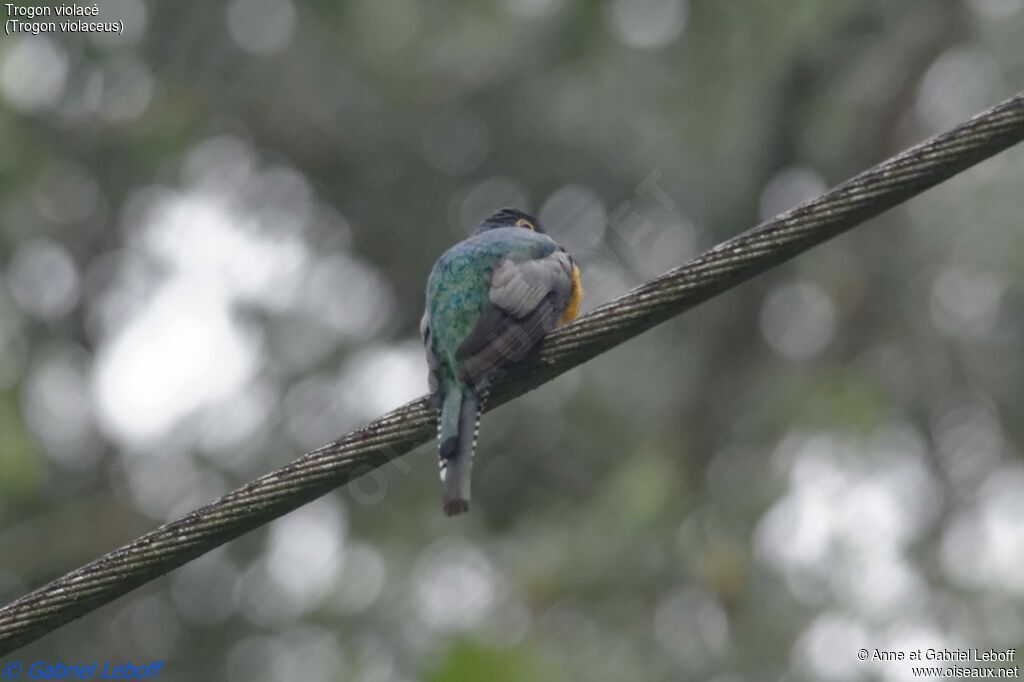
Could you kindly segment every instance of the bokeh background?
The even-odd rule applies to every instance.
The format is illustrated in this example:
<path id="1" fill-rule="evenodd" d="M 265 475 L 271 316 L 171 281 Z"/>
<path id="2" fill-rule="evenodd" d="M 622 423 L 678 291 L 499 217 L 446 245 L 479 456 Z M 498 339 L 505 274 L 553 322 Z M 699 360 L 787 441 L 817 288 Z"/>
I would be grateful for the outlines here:
<path id="1" fill-rule="evenodd" d="M 124 20 L 125 35 L 0 35 L 0 597 L 4 602 L 424 392 L 425 368 L 417 336 L 425 280 L 434 259 L 492 209 L 509 204 L 533 211 L 583 262 L 588 309 L 1020 89 L 1024 76 L 1024 0 L 762 0 L 208 1 L 99 0 L 101 18 Z M 486 417 L 475 476 L 474 510 L 456 521 L 443 518 L 432 445 L 199 560 L 22 650 L 21 659 L 166 659 L 162 680 L 425 682 L 477 680 L 903 680 L 909 665 L 858 662 L 857 648 L 1024 647 L 1024 233 L 1020 213 L 1024 149 L 1016 149 L 590 363 Z"/>

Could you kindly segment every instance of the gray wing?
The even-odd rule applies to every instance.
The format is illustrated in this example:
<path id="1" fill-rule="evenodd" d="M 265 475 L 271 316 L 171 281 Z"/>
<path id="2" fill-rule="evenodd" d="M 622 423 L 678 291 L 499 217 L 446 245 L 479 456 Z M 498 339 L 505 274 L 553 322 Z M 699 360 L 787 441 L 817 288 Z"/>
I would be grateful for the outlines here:
<path id="1" fill-rule="evenodd" d="M 480 388 L 486 387 L 496 370 L 505 364 L 524 358 L 543 336 L 556 326 L 571 295 L 573 262 L 566 252 L 558 250 L 542 258 L 522 261 L 507 259 L 501 262 L 492 273 L 489 295 L 490 305 L 457 351 L 463 379 Z"/>

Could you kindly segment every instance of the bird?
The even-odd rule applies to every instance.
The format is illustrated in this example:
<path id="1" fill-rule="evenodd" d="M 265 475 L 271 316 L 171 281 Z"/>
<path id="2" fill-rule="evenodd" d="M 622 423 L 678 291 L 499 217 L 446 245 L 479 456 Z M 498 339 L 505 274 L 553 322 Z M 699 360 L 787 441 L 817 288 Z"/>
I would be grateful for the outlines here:
<path id="1" fill-rule="evenodd" d="M 563 246 L 550 237 L 535 217 L 515 208 L 502 208 L 483 220 L 472 234 L 443 253 L 433 267 L 426 284 L 426 305 L 420 328 L 426 355 L 431 401 L 438 413 L 439 466 L 443 489 L 442 505 L 445 516 L 456 516 L 469 510 L 471 469 L 479 433 L 480 418 L 493 382 L 510 363 L 524 359 L 549 331 L 577 317 L 583 293 L 579 266 Z"/>

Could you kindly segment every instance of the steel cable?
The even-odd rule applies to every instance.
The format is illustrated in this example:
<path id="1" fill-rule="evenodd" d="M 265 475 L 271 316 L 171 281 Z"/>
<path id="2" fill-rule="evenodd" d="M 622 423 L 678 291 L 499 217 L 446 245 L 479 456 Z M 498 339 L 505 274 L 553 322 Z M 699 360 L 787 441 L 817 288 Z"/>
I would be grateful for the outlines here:
<path id="1" fill-rule="evenodd" d="M 642 332 L 902 202 L 1024 139 L 1024 92 L 856 176 L 824 194 L 719 245 L 690 262 L 640 286 L 547 336 L 537 354 L 509 370 L 492 393 L 492 409 Z M 109 602 L 139 586 L 374 469 L 433 437 L 436 416 L 423 397 L 385 415 L 366 427 L 333 441 L 181 518 L 167 524 L 59 578 L 0 609 L 0 656 L 5 654 Z"/>

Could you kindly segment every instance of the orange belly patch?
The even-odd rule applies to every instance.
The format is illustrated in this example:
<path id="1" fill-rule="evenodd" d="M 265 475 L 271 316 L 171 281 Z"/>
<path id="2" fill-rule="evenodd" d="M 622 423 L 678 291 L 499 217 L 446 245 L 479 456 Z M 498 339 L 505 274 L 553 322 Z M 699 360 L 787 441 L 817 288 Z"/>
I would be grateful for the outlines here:
<path id="1" fill-rule="evenodd" d="M 578 314 L 583 292 L 580 277 L 580 271 L 578 267 L 574 265 L 572 275 L 572 288 L 570 297 L 562 314 L 559 320 L 559 324 L 564 324 L 576 318 Z"/>

